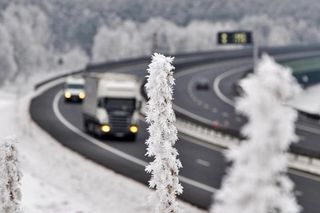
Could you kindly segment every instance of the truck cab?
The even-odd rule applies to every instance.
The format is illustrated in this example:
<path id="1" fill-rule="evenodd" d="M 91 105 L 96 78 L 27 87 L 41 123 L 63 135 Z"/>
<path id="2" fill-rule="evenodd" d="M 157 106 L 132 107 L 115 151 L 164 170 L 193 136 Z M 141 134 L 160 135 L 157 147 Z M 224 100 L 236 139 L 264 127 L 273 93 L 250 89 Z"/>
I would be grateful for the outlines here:
<path id="1" fill-rule="evenodd" d="M 139 127 L 138 123 L 139 109 L 141 104 L 140 89 L 140 82 L 134 75 L 114 73 L 105 73 L 103 74 L 89 74 L 86 78 L 85 88 L 86 92 L 86 98 L 83 105 L 83 122 L 85 130 L 88 132 L 101 137 L 104 136 L 113 136 L 119 138 L 128 138 L 131 140 L 135 140 Z"/>
<path id="2" fill-rule="evenodd" d="M 83 78 L 81 77 L 75 77 L 69 76 L 68 78 L 67 76 L 64 86 L 64 98 L 65 102 L 82 102 L 85 98 L 86 94 L 85 96 L 84 86 L 85 82 Z"/>

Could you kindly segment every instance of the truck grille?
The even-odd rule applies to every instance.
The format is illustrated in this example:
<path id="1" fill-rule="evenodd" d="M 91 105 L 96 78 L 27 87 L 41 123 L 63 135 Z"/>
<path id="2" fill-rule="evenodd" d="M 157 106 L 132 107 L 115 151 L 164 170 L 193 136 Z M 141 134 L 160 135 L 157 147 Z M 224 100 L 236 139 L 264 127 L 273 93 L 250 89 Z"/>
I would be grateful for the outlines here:
<path id="1" fill-rule="evenodd" d="M 128 130 L 130 123 L 130 118 L 129 120 L 128 116 L 112 115 L 110 115 L 109 119 L 111 127 L 111 131 L 114 132 L 128 132 Z"/>

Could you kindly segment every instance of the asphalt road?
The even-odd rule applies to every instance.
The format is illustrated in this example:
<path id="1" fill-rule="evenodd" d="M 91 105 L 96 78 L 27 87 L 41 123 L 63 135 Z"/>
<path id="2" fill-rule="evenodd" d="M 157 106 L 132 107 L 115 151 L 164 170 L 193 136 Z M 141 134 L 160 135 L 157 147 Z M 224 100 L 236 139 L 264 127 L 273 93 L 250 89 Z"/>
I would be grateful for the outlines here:
<path id="1" fill-rule="evenodd" d="M 232 103 L 235 95 L 233 84 L 242 77 L 247 68 L 240 68 L 251 66 L 251 60 L 241 59 L 227 62 L 217 63 L 212 66 L 206 66 L 193 68 L 177 74 L 175 76 L 177 86 L 175 92 L 175 105 L 188 111 L 193 114 L 209 121 L 214 125 L 225 128 L 229 128 L 239 130 L 245 121 L 245 118 L 236 113 L 234 107 L 230 102 Z M 304 212 L 318 212 L 317 201 L 320 196 L 320 179 L 314 176 L 307 177 L 302 173 L 291 170 L 290 175 L 296 185 L 297 193 L 299 202 L 304 208 Z M 300 137 L 300 142 L 294 145 L 302 148 L 313 149 L 318 152 L 320 151 L 319 134 L 318 130 L 319 126 L 318 122 L 312 121 L 310 119 L 300 117 L 298 122 L 299 126 L 297 132 Z M 196 84 L 200 79 L 208 79 L 210 83 L 209 90 L 196 90 Z M 221 81 L 218 86 L 220 91 L 228 100 L 223 100 L 215 89 L 215 83 L 216 79 L 221 77 L 222 75 Z M 224 75 L 228 72 L 232 73 L 232 75 Z"/>
<path id="2" fill-rule="evenodd" d="M 84 137 L 66 127 L 59 119 L 54 111 L 54 100 L 58 100 L 57 103 L 58 109 L 63 117 L 72 125 L 83 132 L 81 109 L 81 105 L 73 104 L 65 104 L 58 93 L 62 89 L 62 85 L 58 85 L 46 91 L 32 101 L 30 109 L 32 117 L 45 130 L 64 145 L 80 153 L 86 157 L 111 169 L 121 174 L 125 175 L 143 183 L 147 183 L 151 176 L 145 173 L 144 166 L 151 160 L 145 156 L 146 148 L 144 143 L 147 137 L 146 124 L 141 120 L 140 125 L 141 129 L 136 142 L 124 141 L 97 141 L 105 146 L 99 146 L 89 141 L 95 139 L 90 136 Z M 205 146 L 200 146 L 192 142 L 192 139 L 188 140 L 188 136 L 181 136 L 176 146 L 180 151 L 180 158 L 184 166 L 180 174 L 182 177 L 182 182 L 184 189 L 184 193 L 181 198 L 200 207 L 205 208 L 211 203 L 211 195 L 215 188 L 219 187 L 225 166 L 223 156 L 219 150 L 209 149 Z M 134 157 L 133 161 L 120 155 L 116 152 L 110 151 L 106 146 L 113 148 Z M 140 72 L 139 64 L 134 72 Z M 127 71 L 122 68 L 122 72 Z M 132 65 L 129 70 L 132 71 Z"/>
<path id="3" fill-rule="evenodd" d="M 86 157 L 119 173 L 127 176 L 146 184 L 150 177 L 144 170 L 144 166 L 151 160 L 145 156 L 146 148 L 144 141 L 148 136 L 145 129 L 146 125 L 142 119 L 140 123 L 141 129 L 136 142 L 122 141 L 100 141 L 84 133 L 82 124 L 81 105 L 73 104 L 65 104 L 62 100 L 59 92 L 63 85 L 58 85 L 45 91 L 40 95 L 34 98 L 30 107 L 30 112 L 33 119 L 45 130 L 64 145 L 80 153 Z M 219 187 L 227 166 L 220 149 L 189 137 L 180 134 L 177 146 L 183 166 L 180 174 L 182 183 L 184 187 L 184 193 L 181 198 L 191 203 L 203 208 L 207 208 L 211 204 L 212 193 Z M 215 119 L 223 119 L 231 116 L 233 106 L 228 106 L 222 110 L 225 105 L 217 106 L 215 111 L 210 104 L 205 105 L 197 103 L 196 99 L 207 101 L 205 98 L 206 94 L 195 93 L 192 87 L 190 92 L 194 93 L 193 99 L 188 92 L 188 82 L 194 82 L 195 76 L 189 78 L 182 81 L 177 77 L 175 92 L 175 103 L 185 107 L 193 105 L 192 111 L 201 113 L 205 108 L 209 107 L 206 117 L 212 116 Z M 298 202 L 304 207 L 304 213 L 317 213 L 320 208 L 320 203 L 317 201 L 320 196 L 320 178 L 294 171 L 290 176 L 297 185 Z M 225 61 L 218 65 L 215 63 L 207 64 L 205 68 L 199 67 L 193 70 L 209 69 L 211 74 L 207 77 L 213 80 L 212 72 L 217 74 L 238 67 L 247 63 L 246 59 Z M 130 72 L 138 74 L 140 76 L 145 76 L 147 65 L 145 61 L 140 63 L 117 67 L 115 71 L 122 72 Z M 215 98 L 210 97 L 209 100 L 215 103 Z M 100 67 L 96 71 L 106 71 Z M 229 122 L 229 125 L 234 125 L 234 122 Z M 236 122 L 237 118 L 233 116 Z"/>
<path id="4" fill-rule="evenodd" d="M 233 85 L 242 77 L 251 65 L 250 59 L 241 59 L 237 60 L 233 60 L 227 63 L 223 62 L 214 64 L 215 66 L 193 68 L 175 75 L 177 85 L 182 85 L 177 88 L 175 94 L 175 105 L 180 108 L 187 110 L 189 114 L 193 114 L 206 120 L 214 126 L 230 129 L 237 131 L 241 128 L 246 121 L 247 120 L 234 111 L 234 99 L 237 97 L 235 93 Z M 299 136 L 299 143 L 296 143 L 291 146 L 291 150 L 298 154 L 308 155 L 311 153 L 316 157 L 320 158 L 320 124 L 317 120 L 313 120 L 300 114 L 297 123 L 297 133 Z M 207 79 L 209 82 L 209 90 L 197 90 L 196 85 L 199 79 Z"/>
<path id="5" fill-rule="evenodd" d="M 312 151 L 316 157 L 320 158 L 320 124 L 317 120 L 313 120 L 309 118 L 304 116 L 303 114 L 299 114 L 297 122 L 297 133 L 299 136 L 299 143 L 293 144 L 291 148 L 294 153 L 308 155 Z M 213 83 L 212 86 L 211 91 L 216 94 L 218 90 L 227 98 L 231 101 L 235 99 L 235 94 L 232 85 L 245 73 L 241 72 L 233 73 L 222 78 L 220 82 L 217 87 L 219 88 L 213 88 Z M 243 122 L 238 122 L 230 121 L 231 123 L 235 123 L 241 126 Z M 205 99 L 208 94 L 207 94 L 202 97 Z M 230 105 L 224 101 L 225 104 Z M 239 129 L 239 126 L 235 127 Z M 223 101 L 221 99 L 220 97 L 220 101 Z"/>

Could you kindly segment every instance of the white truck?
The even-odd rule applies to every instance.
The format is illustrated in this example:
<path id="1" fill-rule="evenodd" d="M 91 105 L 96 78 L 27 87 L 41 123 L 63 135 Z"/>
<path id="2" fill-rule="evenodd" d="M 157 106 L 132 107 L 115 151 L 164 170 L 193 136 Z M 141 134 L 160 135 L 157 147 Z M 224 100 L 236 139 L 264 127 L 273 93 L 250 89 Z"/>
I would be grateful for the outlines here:
<path id="1" fill-rule="evenodd" d="M 64 90 L 64 98 L 65 102 L 82 102 L 85 98 L 86 95 L 84 89 L 84 84 L 85 82 L 83 78 L 81 77 L 76 77 L 71 76 L 67 77 L 65 82 L 63 92 Z"/>
<path id="2" fill-rule="evenodd" d="M 141 106 L 140 83 L 137 77 L 133 75 L 116 73 L 91 73 L 86 76 L 85 83 L 86 98 L 83 104 L 83 121 L 84 129 L 89 133 L 91 133 L 100 137 L 105 136 L 113 136 L 119 138 L 127 137 L 130 140 L 135 140 L 139 129 L 138 122 L 139 110 Z"/>

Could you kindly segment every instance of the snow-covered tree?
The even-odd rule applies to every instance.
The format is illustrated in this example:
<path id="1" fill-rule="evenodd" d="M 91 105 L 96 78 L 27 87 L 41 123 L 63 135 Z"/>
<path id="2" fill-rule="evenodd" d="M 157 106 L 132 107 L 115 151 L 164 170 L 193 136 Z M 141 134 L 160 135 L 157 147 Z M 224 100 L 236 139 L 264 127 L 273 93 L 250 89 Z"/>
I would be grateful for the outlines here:
<path id="1" fill-rule="evenodd" d="M 318 0 L 283 0 L 279 6 L 279 0 L 243 0 L 239 1 L 229 0 L 204 0 L 200 1 L 188 0 L 163 0 L 159 1 L 141 0 L 53 0 L 49 1 L 39 0 L 0 0 L 0 14 L 5 14 L 7 9 L 14 4 L 19 5 L 28 11 L 31 5 L 39 9 L 46 15 L 51 28 L 51 38 L 56 49 L 64 52 L 68 49 L 78 46 L 92 56 L 95 62 L 101 62 L 100 58 L 117 59 L 124 54 L 128 58 L 134 49 L 133 57 L 146 52 L 150 54 L 152 35 L 158 31 L 159 51 L 169 53 L 203 50 L 211 50 L 215 48 L 215 34 L 217 30 L 235 30 L 240 29 L 255 30 L 262 45 L 312 44 L 320 42 L 320 28 L 318 24 L 320 17 Z M 122 47 L 128 50 L 126 54 Z M 136 25 L 133 29 L 130 25 Z M 34 34 L 38 36 L 43 34 Z"/>
<path id="2" fill-rule="evenodd" d="M 0 50 L 1 48 L 0 55 L 0 85 L 8 78 L 12 75 L 17 72 L 17 68 L 14 57 L 14 48 L 11 43 L 10 35 L 6 28 L 0 22 Z"/>
<path id="3" fill-rule="evenodd" d="M 217 192 L 213 206 L 211 210 L 212 213 L 237 213 L 241 212 L 250 213 L 296 213 L 300 212 L 300 208 L 293 193 L 294 188 L 294 184 L 287 176 L 287 158 L 286 153 L 291 143 L 297 141 L 294 124 L 297 118 L 297 114 L 295 110 L 285 105 L 285 102 L 297 94 L 301 90 L 293 77 L 290 69 L 281 66 L 268 56 L 264 55 L 254 74 L 249 75 L 249 77 L 241 81 L 241 85 L 244 91 L 244 95 L 236 102 L 237 110 L 248 117 L 248 122 L 241 131 L 248 138 L 239 145 L 232 148 L 227 154 L 227 159 L 233 163 L 228 172 L 227 176 L 223 181 L 221 190 Z"/>
<path id="4" fill-rule="evenodd" d="M 17 75 L 24 74 L 26 77 L 36 71 L 40 71 L 47 68 L 50 54 L 50 32 L 46 15 L 37 7 L 28 5 L 10 4 L 3 13 L 1 21 L 7 32 L 10 38 L 7 42 L 11 45 L 10 51 L 6 54 L 12 54 L 11 58 L 14 60 L 14 72 L 10 74 L 10 79 L 16 79 Z"/>
<path id="5" fill-rule="evenodd" d="M 15 213 L 20 212 L 20 206 L 19 204 L 21 199 L 20 184 L 20 180 L 22 175 L 19 169 L 19 165 L 17 157 L 17 152 L 15 144 L 16 140 L 11 138 L 7 138 L 2 142 L 0 144 L 0 212 L 11 213 Z"/>
<path id="6" fill-rule="evenodd" d="M 205 21 L 193 21 L 186 26 L 179 26 L 172 22 L 161 18 L 152 18 L 144 23 L 137 23 L 130 21 L 119 22 L 117 26 L 108 26 L 106 25 L 99 28 L 94 38 L 92 50 L 92 58 L 93 62 L 104 62 L 110 60 L 115 60 L 119 59 L 150 55 L 152 50 L 154 39 L 156 34 L 157 47 L 157 51 L 163 53 L 168 53 L 172 54 L 176 53 L 212 50 L 215 46 L 216 40 L 215 36 L 219 30 L 230 30 L 235 28 L 235 24 L 233 22 L 219 23 L 213 23 Z"/>
<path id="7" fill-rule="evenodd" d="M 89 58 L 85 51 L 78 47 L 76 47 L 64 53 L 59 55 L 57 61 L 59 65 L 60 62 L 60 65 L 59 66 L 65 68 L 63 69 L 71 70 L 75 70 L 84 68 L 89 62 Z"/>
<path id="8" fill-rule="evenodd" d="M 104 26 L 99 29 L 97 33 L 94 37 L 94 41 L 92 49 L 92 59 L 95 63 L 126 58 L 133 58 L 133 57 L 149 55 L 151 48 L 151 39 L 144 38 L 143 33 L 139 29 L 136 23 L 129 21 L 125 21 L 118 26 L 112 27 L 108 26 Z"/>
<path id="9" fill-rule="evenodd" d="M 156 213 L 177 213 L 181 211 L 179 206 L 176 200 L 176 196 L 182 193 L 183 189 L 179 181 L 178 176 L 179 170 L 182 166 L 180 161 L 177 157 L 179 152 L 174 147 L 177 140 L 177 130 L 174 125 L 175 119 L 175 115 L 172 106 L 174 80 L 172 70 L 175 68 L 171 65 L 173 58 L 164 56 L 160 54 L 153 54 L 152 61 L 147 71 L 148 71 L 147 82 L 145 86 L 149 100 L 147 104 L 146 120 L 150 125 L 148 129 L 150 135 L 146 143 L 148 146 L 146 155 L 150 157 L 154 157 L 154 161 L 149 164 L 146 168 L 147 172 L 151 173 L 151 179 L 149 182 L 149 186 L 156 189 L 153 199 Z"/>

